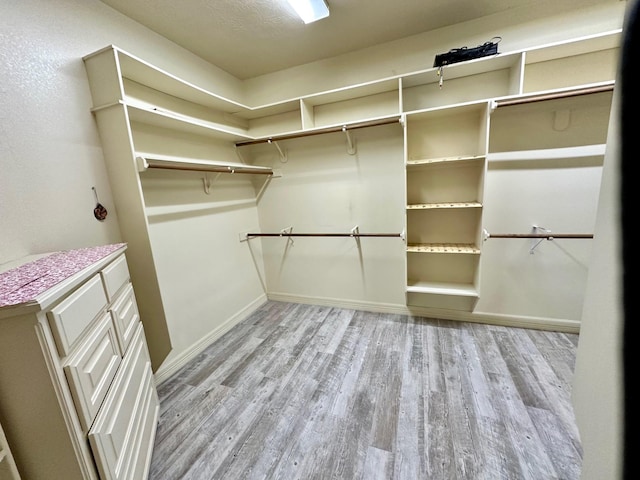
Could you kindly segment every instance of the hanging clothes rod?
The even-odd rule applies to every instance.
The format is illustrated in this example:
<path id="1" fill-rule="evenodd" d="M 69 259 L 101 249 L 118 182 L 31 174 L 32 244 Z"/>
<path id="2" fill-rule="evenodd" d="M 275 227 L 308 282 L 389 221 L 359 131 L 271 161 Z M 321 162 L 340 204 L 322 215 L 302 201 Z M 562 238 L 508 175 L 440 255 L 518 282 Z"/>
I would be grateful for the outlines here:
<path id="1" fill-rule="evenodd" d="M 570 233 L 566 234 L 558 233 L 547 233 L 537 234 L 533 233 L 527 234 L 517 234 L 513 233 L 503 234 L 491 234 L 485 231 L 485 240 L 491 238 L 519 238 L 542 239 L 552 240 L 557 238 L 562 239 L 589 239 L 593 238 L 593 234 L 588 234 Z"/>
<path id="2" fill-rule="evenodd" d="M 509 106 L 532 103 L 541 101 L 565 98 L 604 92 L 613 91 L 614 87 L 613 83 L 599 86 L 576 89 L 546 94 L 534 95 L 531 96 L 518 98 L 501 100 L 495 102 L 495 108 Z"/>
<path id="3" fill-rule="evenodd" d="M 383 237 L 404 238 L 403 233 L 295 233 L 291 232 L 273 233 L 250 233 L 245 234 L 247 239 L 255 237 L 359 237 L 357 238 L 366 237 Z"/>
<path id="4" fill-rule="evenodd" d="M 238 147 L 279 141 L 306 137 L 329 133 L 342 132 L 363 128 L 392 124 L 400 122 L 401 116 L 380 120 L 347 124 L 340 126 L 315 129 L 305 132 L 291 134 L 287 134 L 254 140 L 237 142 L 235 145 Z"/>
<path id="5" fill-rule="evenodd" d="M 232 165 L 216 164 L 212 162 L 196 160 L 178 160 L 154 158 L 138 156 L 139 169 L 143 171 L 149 168 L 156 169 L 184 170 L 219 173 L 273 175 L 274 171 L 270 168 L 239 165 Z"/>

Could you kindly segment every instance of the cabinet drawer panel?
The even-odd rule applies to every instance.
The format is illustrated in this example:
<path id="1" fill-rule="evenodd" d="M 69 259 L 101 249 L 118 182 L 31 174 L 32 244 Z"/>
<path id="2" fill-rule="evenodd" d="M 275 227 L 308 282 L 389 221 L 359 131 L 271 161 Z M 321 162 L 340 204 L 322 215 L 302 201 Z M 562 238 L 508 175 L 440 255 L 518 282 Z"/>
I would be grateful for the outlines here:
<path id="1" fill-rule="evenodd" d="M 65 373 L 69 383 L 81 424 L 85 432 L 88 431 L 104 399 L 121 362 L 121 358 L 114 327 L 108 313 L 105 313 L 88 337 L 77 349 L 64 367 Z"/>
<path id="2" fill-rule="evenodd" d="M 111 308 L 111 312 L 115 326 L 118 339 L 122 354 L 124 355 L 136 331 L 136 327 L 139 320 L 139 314 L 133 289 L 132 284 L 129 283 L 113 304 Z"/>
<path id="3" fill-rule="evenodd" d="M 119 480 L 133 479 L 133 472 L 139 462 L 138 453 L 150 451 L 150 445 L 142 445 L 142 441 L 149 436 L 142 433 L 149 412 L 144 411 L 152 406 L 146 399 L 157 398 L 153 384 L 149 358 L 141 324 L 138 325 L 132 344 L 114 381 L 111 389 L 89 432 L 89 440 L 102 477 Z M 157 418 L 154 412 L 154 423 Z"/>
<path id="4" fill-rule="evenodd" d="M 130 275 L 125 255 L 121 255 L 118 259 L 106 267 L 101 272 L 109 300 L 110 301 L 114 300 L 118 292 L 130 279 Z"/>
<path id="5" fill-rule="evenodd" d="M 47 314 L 59 354 L 63 356 L 70 354 L 82 334 L 107 304 L 107 300 L 100 275 L 96 274 L 81 287 L 49 312 Z"/>

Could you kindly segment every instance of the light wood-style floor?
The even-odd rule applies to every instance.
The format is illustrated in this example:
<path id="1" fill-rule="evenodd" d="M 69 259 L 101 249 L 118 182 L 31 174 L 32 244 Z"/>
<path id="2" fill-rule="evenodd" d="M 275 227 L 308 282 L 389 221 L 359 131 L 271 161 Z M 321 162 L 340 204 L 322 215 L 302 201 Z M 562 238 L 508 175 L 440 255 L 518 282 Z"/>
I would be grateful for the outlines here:
<path id="1" fill-rule="evenodd" d="M 573 414 L 570 393 L 577 342 L 577 335 L 276 302 L 268 302 L 160 386 L 161 413 L 150 473 L 151 480 L 193 479 L 197 480 L 294 479 L 374 479 L 569 480 L 579 478 L 582 451 Z"/>

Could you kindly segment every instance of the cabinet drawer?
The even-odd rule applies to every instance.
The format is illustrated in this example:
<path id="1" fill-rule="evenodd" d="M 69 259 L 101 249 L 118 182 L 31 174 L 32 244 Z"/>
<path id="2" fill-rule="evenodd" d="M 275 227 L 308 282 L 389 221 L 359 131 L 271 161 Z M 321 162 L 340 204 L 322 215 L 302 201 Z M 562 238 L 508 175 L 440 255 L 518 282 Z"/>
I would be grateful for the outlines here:
<path id="1" fill-rule="evenodd" d="M 107 306 L 107 300 L 101 279 L 100 274 L 97 274 L 62 302 L 46 314 L 48 318 L 59 354 L 63 356 L 69 355 L 81 336 L 96 317 Z"/>
<path id="2" fill-rule="evenodd" d="M 141 323 L 139 323 L 134 338 L 102 407 L 97 416 L 88 436 L 101 477 L 107 479 L 126 480 L 135 480 L 140 471 L 147 471 L 151 456 L 151 446 L 158 416 L 159 404 L 154 385 L 150 362 Z"/>
<path id="3" fill-rule="evenodd" d="M 109 301 L 113 301 L 115 298 L 118 292 L 130 279 L 130 275 L 125 255 L 121 255 L 118 259 L 103 269 L 101 273 Z"/>
<path id="4" fill-rule="evenodd" d="M 68 360 L 64 369 L 74 400 L 80 421 L 84 431 L 88 431 L 104 399 L 121 362 L 121 358 L 114 327 L 109 314 L 105 313 L 85 341 L 81 343 Z"/>
<path id="5" fill-rule="evenodd" d="M 130 282 L 121 293 L 111 307 L 111 312 L 115 326 L 118 339 L 122 354 L 124 355 L 136 331 L 136 327 L 139 320 L 139 314 L 132 284 Z"/>

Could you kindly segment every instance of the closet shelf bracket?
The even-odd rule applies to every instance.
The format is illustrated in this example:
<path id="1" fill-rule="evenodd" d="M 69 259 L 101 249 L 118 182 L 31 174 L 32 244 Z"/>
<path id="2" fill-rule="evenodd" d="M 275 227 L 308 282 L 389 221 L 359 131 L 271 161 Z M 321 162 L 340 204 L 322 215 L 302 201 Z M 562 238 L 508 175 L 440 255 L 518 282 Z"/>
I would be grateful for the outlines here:
<path id="1" fill-rule="evenodd" d="M 280 146 L 277 141 L 271 140 L 273 139 L 268 139 L 268 143 L 274 145 L 278 151 L 280 156 L 280 160 L 283 164 L 287 162 L 287 153 Z"/>
<path id="2" fill-rule="evenodd" d="M 208 173 L 205 173 L 205 175 L 202 179 L 203 183 L 204 191 L 206 194 L 210 194 L 211 190 L 211 188 L 217 181 L 222 174 L 221 171 L 214 176 L 213 180 L 210 178 Z"/>
<path id="3" fill-rule="evenodd" d="M 288 226 L 290 227 L 285 228 L 280 231 L 281 236 L 287 236 L 287 245 L 289 245 L 293 246 L 294 242 L 293 237 L 292 239 L 293 226 Z"/>
<path id="4" fill-rule="evenodd" d="M 531 244 L 529 252 L 530 254 L 534 254 L 535 250 L 538 246 L 545 238 L 548 240 L 553 240 L 552 235 L 551 237 L 539 238 L 531 238 Z M 551 230 L 535 225 L 533 225 L 531 232 L 533 234 L 550 234 Z"/>
<path id="5" fill-rule="evenodd" d="M 351 233 L 356 242 L 357 246 L 359 250 L 361 249 L 360 236 L 359 226 L 357 225 L 351 229 Z"/>
<path id="6" fill-rule="evenodd" d="M 350 155 L 355 155 L 357 151 L 356 147 L 355 142 L 352 138 L 350 133 L 348 130 L 346 125 L 343 125 L 342 130 L 345 133 L 347 141 L 347 153 Z"/>

